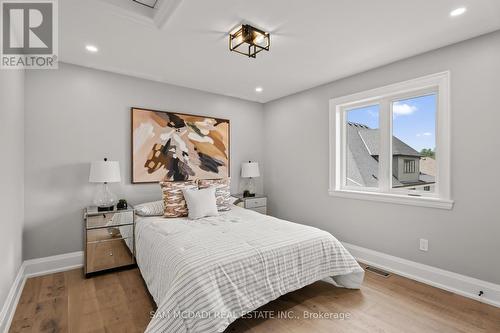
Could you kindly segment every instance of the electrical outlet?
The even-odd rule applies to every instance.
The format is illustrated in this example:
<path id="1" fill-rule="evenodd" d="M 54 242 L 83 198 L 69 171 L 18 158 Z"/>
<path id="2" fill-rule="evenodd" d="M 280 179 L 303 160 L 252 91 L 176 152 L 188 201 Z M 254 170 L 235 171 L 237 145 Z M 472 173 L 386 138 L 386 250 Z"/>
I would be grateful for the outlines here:
<path id="1" fill-rule="evenodd" d="M 420 242 L 419 250 L 420 249 L 422 251 L 428 251 L 428 240 L 426 239 L 422 239 L 421 237 Z"/>

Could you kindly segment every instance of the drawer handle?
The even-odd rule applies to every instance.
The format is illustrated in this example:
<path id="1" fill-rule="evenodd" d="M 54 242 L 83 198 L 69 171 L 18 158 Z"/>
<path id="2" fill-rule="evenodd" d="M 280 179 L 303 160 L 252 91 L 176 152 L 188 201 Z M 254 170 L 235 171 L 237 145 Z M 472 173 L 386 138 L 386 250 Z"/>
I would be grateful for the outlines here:
<path id="1" fill-rule="evenodd" d="M 113 256 L 113 252 L 111 252 L 110 251 L 109 256 Z"/>

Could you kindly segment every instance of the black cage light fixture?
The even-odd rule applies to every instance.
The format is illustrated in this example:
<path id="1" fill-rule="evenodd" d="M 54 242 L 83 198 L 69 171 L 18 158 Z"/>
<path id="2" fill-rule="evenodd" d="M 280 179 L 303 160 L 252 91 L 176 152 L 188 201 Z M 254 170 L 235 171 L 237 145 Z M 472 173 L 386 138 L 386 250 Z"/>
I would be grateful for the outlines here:
<path id="1" fill-rule="evenodd" d="M 264 50 L 269 52 L 270 44 L 270 34 L 247 24 L 243 24 L 237 29 L 229 34 L 229 46 L 230 50 L 247 56 L 251 58 L 255 58 L 258 53 Z"/>

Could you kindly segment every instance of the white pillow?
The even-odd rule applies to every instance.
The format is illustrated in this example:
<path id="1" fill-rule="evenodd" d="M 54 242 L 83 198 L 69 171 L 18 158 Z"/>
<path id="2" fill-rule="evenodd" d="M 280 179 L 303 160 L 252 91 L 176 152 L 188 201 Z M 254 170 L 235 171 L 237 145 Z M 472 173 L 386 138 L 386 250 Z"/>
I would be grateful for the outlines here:
<path id="1" fill-rule="evenodd" d="M 188 218 L 192 220 L 210 216 L 215 216 L 219 215 L 216 202 L 215 192 L 216 190 L 214 186 L 209 188 L 201 189 L 183 189 L 183 194 L 187 204 L 188 210 Z"/>
<path id="2" fill-rule="evenodd" d="M 242 200 L 238 198 L 233 196 L 230 196 L 229 200 L 231 204 L 236 205 L 237 205 L 239 201 L 240 201 Z"/>
<path id="3" fill-rule="evenodd" d="M 149 202 L 134 206 L 136 214 L 140 216 L 162 216 L 164 212 L 164 204 L 163 200 L 158 200 L 160 201 Z"/>

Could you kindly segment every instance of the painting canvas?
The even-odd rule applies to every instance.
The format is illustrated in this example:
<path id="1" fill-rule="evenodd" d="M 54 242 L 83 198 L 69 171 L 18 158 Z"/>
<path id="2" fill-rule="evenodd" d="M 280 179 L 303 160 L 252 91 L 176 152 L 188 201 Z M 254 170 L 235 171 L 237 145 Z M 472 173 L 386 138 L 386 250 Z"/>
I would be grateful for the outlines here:
<path id="1" fill-rule="evenodd" d="M 132 183 L 158 182 L 163 180 L 180 181 L 198 179 L 215 179 L 229 177 L 230 151 L 230 125 L 229 120 L 209 117 L 136 108 L 132 108 Z"/>

